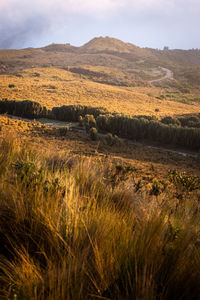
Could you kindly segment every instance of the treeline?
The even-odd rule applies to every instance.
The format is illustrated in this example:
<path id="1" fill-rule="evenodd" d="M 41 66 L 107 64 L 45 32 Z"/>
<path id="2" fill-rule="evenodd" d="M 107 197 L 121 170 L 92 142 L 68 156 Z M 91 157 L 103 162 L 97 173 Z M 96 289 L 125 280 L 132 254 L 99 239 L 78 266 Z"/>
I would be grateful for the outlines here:
<path id="1" fill-rule="evenodd" d="M 88 118 L 88 116 L 92 116 L 93 124 L 92 126 L 97 128 L 97 130 L 102 132 L 111 133 L 120 137 L 138 141 L 155 142 L 161 144 L 183 147 L 193 150 L 200 150 L 200 115 L 173 118 L 169 116 L 159 120 L 155 117 L 147 116 L 127 116 L 114 113 L 110 114 L 105 108 L 99 107 L 94 107 L 78 105 L 71 105 L 59 107 L 55 107 L 51 110 L 47 110 L 47 108 L 40 105 L 39 103 L 27 100 L 25 101 L 18 101 L 2 100 L 0 103 L 0 113 L 6 113 L 22 117 L 31 118 L 37 118 L 46 117 L 62 121 L 71 122 L 76 122 L 80 121 L 80 118 Z"/>
<path id="2" fill-rule="evenodd" d="M 200 114 L 195 114 L 197 115 L 188 115 L 176 117 L 167 116 L 161 119 L 161 122 L 168 125 L 175 125 L 185 127 L 196 128 L 200 128 Z"/>
<path id="3" fill-rule="evenodd" d="M 121 115 L 111 116 L 105 115 L 103 116 L 99 116 L 96 121 L 98 129 L 117 135 L 120 137 L 127 138 L 132 140 L 141 141 L 156 142 L 160 144 L 171 145 L 175 146 L 184 147 L 193 150 L 200 150 L 200 129 L 196 128 L 180 127 L 182 126 L 164 124 L 157 120 L 153 120 L 153 118 L 135 117 L 119 116 Z"/>
<path id="4" fill-rule="evenodd" d="M 100 115 L 108 114 L 109 113 L 105 108 L 101 107 L 94 107 L 78 105 L 67 105 L 69 106 L 54 107 L 52 110 L 51 116 L 57 120 L 64 121 L 68 121 L 75 122 L 79 121 L 79 116 L 84 117 L 87 115 L 93 115 L 95 119 Z"/>
<path id="5" fill-rule="evenodd" d="M 33 101 L 27 100 L 22 101 L 8 100 L 3 100 L 1 101 L 0 102 L 0 113 L 6 113 L 11 115 L 15 115 L 20 117 L 31 118 L 39 118 L 48 116 L 50 113 L 47 109 L 46 107 L 42 106 L 38 103 Z"/>
<path id="6" fill-rule="evenodd" d="M 5 113 L 22 117 L 29 118 L 37 118 L 46 117 L 57 120 L 62 121 L 78 122 L 80 116 L 84 117 L 87 115 L 93 115 L 96 119 L 100 115 L 108 114 L 109 113 L 105 108 L 101 107 L 94 107 L 78 105 L 71 105 L 58 107 L 54 107 L 50 110 L 38 103 L 30 100 L 19 101 L 11 100 L 3 99 L 5 100 L 0 101 L 0 114 Z"/>

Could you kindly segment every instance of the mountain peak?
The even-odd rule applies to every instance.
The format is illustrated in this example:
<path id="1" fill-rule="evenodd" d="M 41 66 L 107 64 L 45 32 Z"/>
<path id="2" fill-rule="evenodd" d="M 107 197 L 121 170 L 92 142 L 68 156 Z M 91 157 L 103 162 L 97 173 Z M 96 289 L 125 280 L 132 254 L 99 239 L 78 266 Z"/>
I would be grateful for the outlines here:
<path id="1" fill-rule="evenodd" d="M 133 45 L 128 43 L 124 43 L 124 42 L 118 39 L 106 36 L 107 37 L 96 37 L 94 38 L 90 41 L 82 46 L 81 48 L 88 51 L 111 51 L 125 53 L 130 53 L 133 47 L 137 47 Z"/>

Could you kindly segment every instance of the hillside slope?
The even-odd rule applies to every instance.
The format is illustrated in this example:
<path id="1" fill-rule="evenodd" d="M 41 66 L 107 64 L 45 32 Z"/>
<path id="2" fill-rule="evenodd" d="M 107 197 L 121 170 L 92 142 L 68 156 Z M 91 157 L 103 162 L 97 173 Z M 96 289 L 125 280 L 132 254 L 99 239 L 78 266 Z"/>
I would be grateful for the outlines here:
<path id="1" fill-rule="evenodd" d="M 125 43 L 117 39 L 106 37 L 101 37 L 93 39 L 81 47 L 75 47 L 68 44 L 52 44 L 38 49 L 30 48 L 19 50 L 0 50 L 0 73 L 16 71 L 24 68 L 53 66 L 63 68 L 69 65 L 75 66 L 78 65 L 87 65 L 113 67 L 125 71 L 129 74 L 133 73 L 138 75 L 141 80 L 154 80 L 153 72 L 151 77 L 146 79 L 145 72 L 153 68 L 164 67 L 171 68 L 178 80 L 183 79 L 190 84 L 194 84 L 195 80 L 185 76 L 183 70 L 191 72 L 191 67 L 193 73 L 199 75 L 200 61 L 200 50 L 159 50 L 147 48 L 141 48 L 129 43 Z"/>
<path id="2" fill-rule="evenodd" d="M 81 75 L 64 70 L 54 68 L 34 68 L 25 70 L 15 75 L 1 75 L 0 85 L 1 99 L 6 98 L 10 100 L 22 100 L 29 99 L 40 103 L 50 108 L 54 106 L 59 106 L 71 104 L 76 104 L 87 105 L 97 107 L 102 106 L 110 110 L 108 111 L 128 114 L 143 115 L 143 114 L 150 115 L 156 114 L 158 116 L 194 113 L 200 112 L 200 104 L 196 103 L 186 104 L 159 98 L 149 94 L 150 91 L 155 94 L 160 92 L 160 89 L 138 88 L 130 88 L 97 83 L 82 77 Z"/>
<path id="3" fill-rule="evenodd" d="M 156 109 L 157 114 L 173 114 L 177 109 L 177 113 L 188 113 L 199 112 L 200 94 L 200 50 L 159 50 L 147 48 L 141 48 L 129 43 L 125 43 L 117 39 L 107 37 L 103 37 L 93 39 L 81 47 L 75 47 L 69 44 L 52 44 L 42 48 L 30 48 L 19 50 L 0 50 L 0 75 L 1 89 L 0 98 L 17 99 L 27 99 L 36 100 L 40 102 L 47 98 L 47 103 L 53 106 L 72 102 L 79 103 L 92 102 L 88 104 L 99 105 L 103 102 L 111 111 L 116 110 L 120 112 L 143 114 L 143 113 L 154 114 Z M 47 83 L 43 82 L 42 77 L 38 78 L 33 74 L 38 72 L 42 74 L 41 68 L 53 77 L 58 75 L 61 81 L 48 78 Z M 42 79 L 41 86 L 46 86 L 50 84 L 57 86 L 58 81 L 62 91 L 60 94 L 60 89 L 41 89 L 36 88 L 37 93 L 32 90 Z M 66 75 L 70 77 L 76 78 L 76 85 L 72 79 L 64 79 L 69 84 L 63 84 L 63 79 Z M 32 70 L 32 74 L 28 77 L 22 73 L 27 69 Z M 9 88 L 9 84 L 17 86 L 13 89 Z M 29 82 L 33 82 L 29 92 Z M 172 76 L 165 76 L 170 73 Z M 189 106 L 184 104 L 193 104 Z"/>

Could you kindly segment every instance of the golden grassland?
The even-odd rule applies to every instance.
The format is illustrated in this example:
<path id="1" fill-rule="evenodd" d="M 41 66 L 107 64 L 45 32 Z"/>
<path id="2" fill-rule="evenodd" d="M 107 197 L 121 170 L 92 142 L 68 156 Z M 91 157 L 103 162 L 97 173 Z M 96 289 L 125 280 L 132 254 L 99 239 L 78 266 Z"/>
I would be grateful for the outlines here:
<path id="1" fill-rule="evenodd" d="M 77 104 L 93 106 L 95 107 L 100 106 L 107 108 L 111 112 L 140 115 L 140 114 L 161 116 L 168 115 L 196 113 L 199 113 L 200 109 L 200 105 L 196 103 L 188 104 L 181 103 L 164 99 L 157 99 L 155 96 L 162 93 L 162 89 L 153 87 L 148 89 L 142 88 L 130 88 L 114 86 L 93 82 L 80 77 L 80 75 L 70 73 L 69 71 L 53 68 L 32 68 L 20 72 L 21 77 L 9 74 L 9 75 L 0 75 L 0 97 L 12 100 L 32 100 L 40 103 L 50 108 L 57 106 L 73 104 Z M 9 85 L 14 85 L 14 87 L 9 87 Z"/>
<path id="2" fill-rule="evenodd" d="M 110 146 L 102 141 L 92 141 L 89 136 L 85 131 L 69 131 L 64 136 L 59 134 L 59 129 L 54 127 L 36 122 L 28 122 L 11 118 L 5 115 L 1 115 L 0 120 L 1 132 L 5 135 L 18 135 L 19 139 L 28 141 L 35 148 L 42 153 L 49 152 L 66 153 L 77 156 L 90 156 L 96 159 L 110 160 L 120 164 L 132 165 L 136 170 L 135 175 L 138 180 L 144 181 L 144 185 L 148 184 L 149 178 L 153 179 L 166 179 L 170 170 L 177 170 L 181 172 L 186 172 L 191 175 L 195 174 L 200 177 L 200 170 L 199 166 L 200 162 L 200 157 L 185 156 L 165 150 L 161 148 L 151 148 L 142 144 L 133 142 L 129 140 L 122 140 L 121 145 L 116 145 Z"/>
<path id="3" fill-rule="evenodd" d="M 105 142 L 104 135 L 100 133 L 97 141 L 92 141 L 86 130 L 62 132 L 59 128 L 36 122 L 28 122 L 0 114 L 0 298 L 14 300 L 88 300 L 92 299 L 121 300 L 189 300 L 197 300 L 200 294 L 200 157 L 198 152 L 193 156 L 185 156 L 160 148 L 153 148 L 124 139 L 119 139 L 120 144 L 111 146 Z M 126 87 L 113 86 L 88 80 L 87 76 L 72 73 L 66 70 L 51 67 L 41 68 L 22 69 L 24 60 L 34 64 L 35 57 L 27 57 L 27 53 L 35 52 L 31 50 L 13 51 L 13 60 L 18 55 L 17 73 L 0 75 L 0 99 L 36 101 L 49 108 L 63 105 L 76 104 L 107 108 L 110 112 L 161 116 L 170 115 L 195 114 L 200 112 L 199 102 L 187 104 L 174 101 L 185 97 L 185 101 L 197 97 L 199 91 L 190 90 L 184 97 L 182 92 L 178 94 L 176 88 L 148 86 Z M 89 71 L 109 74 L 111 78 L 115 78 L 115 70 L 110 68 L 86 66 Z M 44 59 L 40 64 L 51 59 L 43 50 L 38 50 Z M 116 70 L 117 75 L 125 80 L 125 73 Z M 54 58 L 62 62 L 62 53 L 57 53 Z M 90 54 L 86 60 L 94 60 Z M 114 58 L 121 63 L 123 58 Z M 1 51 L 1 55 L 7 55 L 6 51 Z"/>
<path id="4" fill-rule="evenodd" d="M 0 265 L 0 291 L 2 299 L 66 300 L 111 299 L 123 300 L 154 299 L 169 300 L 184 299 L 198 299 L 200 283 L 199 269 L 200 265 L 199 231 L 200 227 L 199 218 L 199 191 L 174 181 L 170 181 L 159 163 L 147 161 L 147 153 L 140 148 L 141 165 L 135 165 L 139 159 L 136 149 L 129 147 L 136 158 L 126 160 L 122 156 L 128 154 L 121 149 L 121 154 L 102 146 L 102 150 L 98 151 L 97 142 L 91 142 L 82 134 L 82 139 L 73 132 L 68 132 L 66 137 L 60 137 L 53 128 L 35 123 L 28 123 L 3 116 L 0 118 L 2 128 L 0 136 L 0 235 L 2 243 Z M 81 144 L 91 153 L 96 148 L 93 156 L 75 155 L 76 150 Z M 192 183 L 198 172 L 197 164 L 193 174 L 183 175 L 188 183 Z M 178 163 L 178 155 L 172 156 L 168 166 Z M 188 172 L 183 163 L 179 162 L 179 167 Z M 195 161 L 189 159 L 192 168 Z M 106 149 L 113 154 L 108 157 Z M 155 150 L 155 157 L 159 155 Z"/>

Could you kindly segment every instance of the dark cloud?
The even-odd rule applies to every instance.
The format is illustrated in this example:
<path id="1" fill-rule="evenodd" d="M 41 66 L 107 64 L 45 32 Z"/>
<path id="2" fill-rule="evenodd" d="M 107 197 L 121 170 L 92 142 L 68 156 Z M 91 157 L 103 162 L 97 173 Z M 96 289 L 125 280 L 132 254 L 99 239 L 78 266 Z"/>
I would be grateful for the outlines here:
<path id="1" fill-rule="evenodd" d="M 32 39 L 36 39 L 40 40 L 41 37 L 44 32 L 49 30 L 50 26 L 50 21 L 42 16 L 34 16 L 27 19 L 23 19 L 19 22 L 17 24 L 13 22 L 4 22 L 3 26 L 3 30 L 0 30 L 0 48 L 6 49 L 13 48 L 20 48 L 27 45 Z"/>

